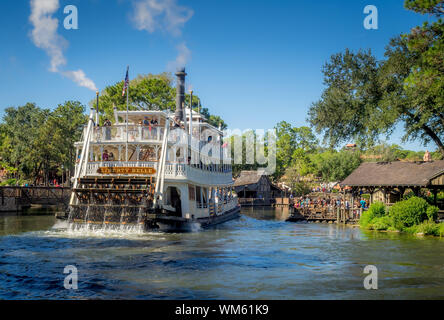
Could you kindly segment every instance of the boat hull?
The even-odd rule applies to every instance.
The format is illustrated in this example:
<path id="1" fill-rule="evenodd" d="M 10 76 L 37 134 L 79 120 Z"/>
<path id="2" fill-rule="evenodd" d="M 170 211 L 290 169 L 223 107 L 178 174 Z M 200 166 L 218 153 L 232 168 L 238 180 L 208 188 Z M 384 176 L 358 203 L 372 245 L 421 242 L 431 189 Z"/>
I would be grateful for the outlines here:
<path id="1" fill-rule="evenodd" d="M 211 227 L 240 217 L 240 206 L 239 206 L 218 216 L 213 216 L 205 218 L 199 218 L 194 220 L 177 217 L 173 217 L 164 215 L 159 215 L 153 220 L 154 224 L 158 227 L 157 230 L 164 232 L 192 232 Z"/>

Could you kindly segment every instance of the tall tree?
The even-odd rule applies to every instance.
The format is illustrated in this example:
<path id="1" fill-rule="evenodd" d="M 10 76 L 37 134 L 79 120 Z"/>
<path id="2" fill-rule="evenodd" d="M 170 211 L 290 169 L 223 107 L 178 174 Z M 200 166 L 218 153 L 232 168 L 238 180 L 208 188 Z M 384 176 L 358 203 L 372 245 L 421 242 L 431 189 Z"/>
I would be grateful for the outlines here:
<path id="1" fill-rule="evenodd" d="M 39 138 L 39 132 L 49 114 L 49 110 L 42 110 L 33 103 L 29 103 L 25 105 L 15 108 L 6 108 L 1 127 L 1 131 L 8 137 L 2 141 L 2 158 L 10 165 L 17 168 L 19 176 L 23 178 L 28 178 L 37 176 L 42 167 L 42 163 L 39 161 L 42 154 L 45 153 L 45 150 L 37 150 L 36 142 Z M 48 147 L 48 142 L 45 146 Z"/>
<path id="2" fill-rule="evenodd" d="M 421 27 L 415 27 L 411 32 L 392 39 L 386 49 L 385 60 L 378 62 L 371 52 L 360 51 L 356 54 L 348 51 L 334 55 L 323 69 L 326 87 L 320 100 L 311 105 L 308 117 L 309 121 L 331 146 L 336 146 L 342 142 L 354 139 L 361 145 L 372 145 L 383 135 L 389 137 L 398 123 L 404 124 L 405 132 L 403 140 L 419 140 L 425 144 L 433 142 L 444 157 L 444 38 L 444 25 L 441 18 L 431 24 L 426 23 Z M 440 17 L 443 13 L 443 1 L 435 0 L 406 0 L 405 7 L 420 13 L 426 13 Z"/>
<path id="3" fill-rule="evenodd" d="M 309 110 L 308 119 L 318 133 L 324 133 L 324 138 L 332 147 L 347 141 L 354 140 L 363 146 L 372 145 L 379 141 L 381 136 L 389 137 L 398 123 L 403 123 L 405 130 L 404 141 L 420 139 L 424 144 L 433 141 L 444 156 L 443 133 L 444 135 L 442 97 L 442 88 L 435 88 L 442 86 L 442 81 L 438 79 L 434 88 L 424 85 L 429 93 L 420 93 L 420 84 L 412 82 L 418 61 L 418 55 L 410 50 L 406 38 L 399 37 L 392 40 L 386 51 L 386 60 L 378 63 L 376 59 L 370 52 L 361 51 L 356 54 L 349 51 L 332 56 L 330 62 L 325 65 L 323 71 L 327 87 L 320 100 L 314 103 Z"/>
<path id="4" fill-rule="evenodd" d="M 416 12 L 424 14 L 426 13 L 431 14 L 438 16 L 440 16 L 444 14 L 444 2 L 441 0 L 405 0 L 405 7 Z"/>
<path id="5" fill-rule="evenodd" d="M 140 75 L 130 81 L 129 90 L 129 110 L 143 109 L 156 110 L 175 110 L 176 89 L 174 87 L 173 76 L 169 73 L 162 73 L 157 75 L 150 74 L 146 75 Z M 124 82 L 120 81 L 105 88 L 101 94 L 99 101 L 99 111 L 103 114 L 102 118 L 113 118 L 113 108 L 115 107 L 119 110 L 126 110 L 126 95 L 122 97 Z M 207 119 L 209 123 L 217 128 L 220 124 L 224 130 L 228 125 L 219 117 L 210 114 L 208 108 L 201 108 L 201 112 Z M 193 95 L 192 107 L 195 111 L 201 105 L 201 101 L 197 95 Z M 186 92 L 185 98 L 185 102 L 188 106 L 190 102 L 190 94 Z M 91 104 L 93 108 L 97 107 L 95 99 Z"/>
<path id="6" fill-rule="evenodd" d="M 287 121 L 283 121 L 278 123 L 275 128 L 277 133 L 276 150 L 276 156 L 277 166 L 275 175 L 276 179 L 283 175 L 290 166 L 297 166 L 300 174 L 304 175 L 307 170 L 307 166 L 309 166 L 309 162 L 305 155 L 307 153 L 312 152 L 316 149 L 318 142 L 316 137 L 309 127 L 292 127 Z"/>
<path id="7" fill-rule="evenodd" d="M 84 126 L 87 122 L 87 117 L 84 113 L 86 108 L 79 101 L 68 101 L 63 104 L 59 105 L 52 113 L 50 117 L 46 120 L 45 126 L 50 129 L 52 140 L 51 142 L 57 150 L 57 155 L 53 158 L 57 163 L 72 172 L 75 164 L 75 150 L 74 143 L 80 141 Z"/>
<path id="8" fill-rule="evenodd" d="M 320 100 L 312 104 L 308 113 L 308 120 L 318 133 L 323 133 L 325 142 L 329 143 L 331 148 L 349 140 L 365 137 L 368 144 L 372 144 L 385 129 L 380 117 L 376 114 L 380 93 L 378 89 L 378 64 L 376 58 L 368 51 L 361 51 L 354 53 L 347 49 L 343 53 L 339 53 L 332 56 L 329 62 L 325 64 L 322 70 L 324 77 L 324 83 L 327 87 L 323 93 Z M 364 140 L 359 142 L 364 145 Z"/>

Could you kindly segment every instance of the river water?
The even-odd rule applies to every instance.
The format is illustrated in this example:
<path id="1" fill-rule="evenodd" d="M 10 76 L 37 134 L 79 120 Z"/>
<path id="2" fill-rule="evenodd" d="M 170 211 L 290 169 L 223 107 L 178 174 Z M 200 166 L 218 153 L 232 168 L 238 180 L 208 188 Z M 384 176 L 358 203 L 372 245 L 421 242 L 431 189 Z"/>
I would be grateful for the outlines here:
<path id="1" fill-rule="evenodd" d="M 53 216 L 0 217 L 0 299 L 418 299 L 444 299 L 444 240 L 430 237 L 418 238 L 412 236 L 389 233 L 364 232 L 357 228 L 323 224 L 298 224 L 285 222 L 288 210 L 244 209 L 241 218 L 209 230 L 179 234 L 111 232 L 70 232 L 62 222 L 56 222 Z M 378 270 L 378 290 L 365 290 L 363 269 L 366 265 L 375 265 Z M 74 265 L 78 270 L 78 290 L 66 290 L 63 285 L 65 276 L 63 272 L 66 265 Z"/>

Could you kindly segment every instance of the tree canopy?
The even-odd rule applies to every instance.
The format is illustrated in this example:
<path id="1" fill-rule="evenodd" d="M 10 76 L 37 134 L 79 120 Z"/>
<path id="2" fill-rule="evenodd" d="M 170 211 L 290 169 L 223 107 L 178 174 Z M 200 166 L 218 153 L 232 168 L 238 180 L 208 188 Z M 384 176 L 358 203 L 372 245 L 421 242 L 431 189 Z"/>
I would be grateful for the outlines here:
<path id="1" fill-rule="evenodd" d="M 444 78 L 444 27 L 441 18 L 432 24 L 425 24 L 421 27 L 414 28 L 410 34 L 404 34 L 392 39 L 386 48 L 385 59 L 379 62 L 371 51 L 360 50 L 355 53 L 348 49 L 331 57 L 322 70 L 326 87 L 319 101 L 312 104 L 308 114 L 308 119 L 318 133 L 323 134 L 325 140 L 332 147 L 351 140 L 365 146 L 371 146 L 379 142 L 381 137 L 389 137 L 399 123 L 404 125 L 403 141 L 419 140 L 425 145 L 433 141 L 444 157 Z M 406 1 L 406 6 L 419 12 L 435 14 L 442 11 L 442 1 Z"/>
<path id="2" fill-rule="evenodd" d="M 36 182 L 38 178 L 42 178 L 44 182 L 48 182 L 50 170 L 60 171 L 62 165 L 67 169 L 73 169 L 75 158 L 74 142 L 79 140 L 87 118 L 84 113 L 85 109 L 81 102 L 68 101 L 59 106 L 53 111 L 42 109 L 31 103 L 16 108 L 12 107 L 6 109 L 0 128 L 1 135 L 0 148 L 0 153 L 2 160 L 2 166 L 6 167 L 8 171 L 16 173 L 20 179 Z"/>
<path id="3" fill-rule="evenodd" d="M 148 110 L 168 110 L 175 111 L 175 107 L 176 91 L 171 73 L 162 73 L 157 75 L 150 74 L 144 75 L 139 75 L 134 79 L 130 81 L 129 88 L 129 110 L 145 109 Z M 115 107 L 119 110 L 126 110 L 126 95 L 122 96 L 124 81 L 121 81 L 107 87 L 103 90 L 99 99 L 99 110 L 102 114 L 102 118 L 113 118 L 113 108 Z M 222 129 L 227 129 L 227 124 L 218 116 L 210 114 L 209 109 L 202 106 L 201 100 L 197 95 L 193 95 L 193 99 L 192 104 L 193 110 L 197 111 L 200 106 L 200 113 L 205 116 L 210 124 L 216 127 L 222 126 Z M 189 93 L 185 93 L 185 104 L 189 106 L 191 97 Z M 95 108 L 96 106 L 96 100 L 92 100 L 90 104 Z"/>

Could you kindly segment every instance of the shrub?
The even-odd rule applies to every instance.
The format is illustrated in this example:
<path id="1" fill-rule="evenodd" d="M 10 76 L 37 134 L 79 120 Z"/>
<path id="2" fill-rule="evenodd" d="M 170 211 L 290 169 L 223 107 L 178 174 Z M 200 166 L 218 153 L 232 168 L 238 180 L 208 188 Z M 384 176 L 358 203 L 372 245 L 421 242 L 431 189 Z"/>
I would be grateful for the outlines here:
<path id="1" fill-rule="evenodd" d="M 426 212 L 428 219 L 432 221 L 435 221 L 438 217 L 439 208 L 431 205 L 429 205 Z"/>
<path id="2" fill-rule="evenodd" d="M 386 214 L 386 210 L 385 205 L 381 202 L 375 202 L 370 206 L 369 210 L 363 212 L 360 219 L 360 225 L 364 228 L 372 228 L 373 221 L 375 218 L 382 217 Z"/>
<path id="3" fill-rule="evenodd" d="M 391 227 L 392 223 L 392 221 L 391 217 L 387 216 L 383 216 L 381 217 L 377 217 L 373 219 L 370 227 L 371 229 L 380 231 L 383 230 L 387 230 Z"/>
<path id="4" fill-rule="evenodd" d="M 390 215 L 393 220 L 393 225 L 396 229 L 401 230 L 420 224 L 429 218 L 429 213 L 432 217 L 435 213 L 435 209 L 429 209 L 429 206 L 426 200 L 418 197 L 413 197 L 403 201 L 397 203 L 390 208 Z"/>
<path id="5" fill-rule="evenodd" d="M 438 224 L 434 222 L 429 220 L 430 221 L 423 222 L 422 224 L 413 226 L 405 229 L 406 232 L 416 234 L 416 233 L 420 233 L 426 235 L 440 236 L 440 237 L 444 236 L 444 223 L 440 223 Z"/>
<path id="6" fill-rule="evenodd" d="M 17 180 L 15 179 L 9 179 L 5 181 L 3 181 L 0 185 L 3 186 L 15 186 L 17 184 Z"/>
<path id="7" fill-rule="evenodd" d="M 444 235 L 444 223 L 440 223 L 439 225 L 438 223 L 438 228 L 437 232 L 438 232 L 437 236 L 443 237 Z"/>
<path id="8" fill-rule="evenodd" d="M 369 212 L 370 212 L 372 216 L 377 217 L 382 217 L 386 215 L 386 209 L 385 205 L 381 202 L 374 202 L 370 207 L 368 211 Z"/>
<path id="9" fill-rule="evenodd" d="M 432 221 L 427 221 L 417 226 L 416 233 L 422 233 L 425 235 L 438 235 L 439 231 L 439 225 L 435 223 Z"/>

